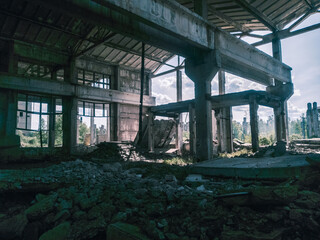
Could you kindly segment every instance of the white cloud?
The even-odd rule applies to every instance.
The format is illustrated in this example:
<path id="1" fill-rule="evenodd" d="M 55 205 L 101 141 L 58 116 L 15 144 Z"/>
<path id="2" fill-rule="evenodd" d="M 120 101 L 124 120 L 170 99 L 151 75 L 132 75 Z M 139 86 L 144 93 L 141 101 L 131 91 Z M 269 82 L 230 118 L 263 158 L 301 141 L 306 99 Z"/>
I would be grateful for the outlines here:
<path id="1" fill-rule="evenodd" d="M 159 105 L 166 104 L 173 101 L 172 98 L 171 98 L 167 95 L 160 93 L 153 93 L 153 96 L 156 97 L 156 104 Z"/>

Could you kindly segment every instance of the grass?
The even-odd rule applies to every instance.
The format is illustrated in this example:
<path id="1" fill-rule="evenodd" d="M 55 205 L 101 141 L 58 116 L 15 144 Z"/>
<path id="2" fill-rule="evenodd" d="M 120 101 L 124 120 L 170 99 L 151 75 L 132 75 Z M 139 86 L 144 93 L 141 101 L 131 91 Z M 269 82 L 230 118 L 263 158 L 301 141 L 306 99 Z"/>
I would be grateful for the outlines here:
<path id="1" fill-rule="evenodd" d="M 220 152 L 219 157 L 226 158 L 231 158 L 238 157 L 244 155 L 251 155 L 252 153 L 252 151 L 247 149 L 241 149 L 241 150 L 231 153 L 221 153 Z"/>

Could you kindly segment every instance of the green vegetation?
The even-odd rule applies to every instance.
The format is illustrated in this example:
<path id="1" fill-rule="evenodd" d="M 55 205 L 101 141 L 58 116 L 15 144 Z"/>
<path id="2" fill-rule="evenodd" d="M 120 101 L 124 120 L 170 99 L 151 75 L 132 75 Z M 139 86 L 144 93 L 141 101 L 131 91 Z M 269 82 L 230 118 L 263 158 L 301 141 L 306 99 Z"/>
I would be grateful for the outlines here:
<path id="1" fill-rule="evenodd" d="M 164 164 L 174 165 L 183 166 L 191 164 L 195 161 L 194 160 L 192 157 L 173 157 L 172 159 L 168 159 L 164 160 Z"/>
<path id="2" fill-rule="evenodd" d="M 84 144 L 86 133 L 87 135 L 90 131 L 90 130 L 85 123 L 80 123 L 79 128 L 79 142 L 80 144 Z"/>
<path id="3" fill-rule="evenodd" d="M 260 119 L 259 122 L 259 137 L 260 137 L 259 141 L 260 145 L 272 145 L 276 141 L 275 137 L 275 133 L 274 126 L 275 125 L 273 117 L 269 116 L 268 120 L 267 121 Z M 250 124 L 249 122 L 248 125 L 248 129 L 247 134 L 244 134 L 242 123 L 236 122 L 238 121 L 233 121 L 232 123 L 233 131 L 233 135 L 234 139 L 238 139 L 242 141 L 247 143 L 251 143 Z M 301 119 L 291 120 L 289 118 L 289 134 L 290 140 L 301 139 L 303 138 L 302 120 Z"/>
<path id="4" fill-rule="evenodd" d="M 219 157 L 225 158 L 229 158 L 238 157 L 242 155 L 249 155 L 253 152 L 252 151 L 244 148 L 245 149 L 242 149 L 238 151 L 236 151 L 232 153 L 221 153 L 220 152 Z"/>

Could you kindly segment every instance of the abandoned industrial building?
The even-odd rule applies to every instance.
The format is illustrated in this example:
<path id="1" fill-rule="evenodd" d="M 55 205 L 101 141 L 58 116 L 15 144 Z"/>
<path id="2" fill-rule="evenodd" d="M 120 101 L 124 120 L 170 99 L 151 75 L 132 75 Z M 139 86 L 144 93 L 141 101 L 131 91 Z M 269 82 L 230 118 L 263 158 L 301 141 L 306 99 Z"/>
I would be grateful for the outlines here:
<path id="1" fill-rule="evenodd" d="M 319 108 L 316 102 L 305 107 L 306 119 L 297 125 L 301 132 L 299 139 L 289 136 L 288 100 L 295 94 L 292 68 L 282 61 L 282 40 L 309 32 L 319 31 L 320 23 L 297 29 L 309 17 L 319 15 L 320 4 L 319 0 L 108 0 L 0 0 L 0 239 L 121 239 L 182 239 L 186 240 L 207 239 L 318 239 L 320 234 L 320 145 Z M 153 95 L 154 79 L 174 75 L 175 101 L 157 105 L 158 99 Z M 261 142 L 259 107 L 269 107 L 273 111 L 272 126 L 274 137 L 270 143 Z M 231 93 L 225 89 L 228 73 L 259 85 L 261 90 L 250 89 Z M 246 105 L 250 111 L 241 124 L 242 141 L 235 136 L 233 108 Z M 194 99 L 183 100 L 184 92 L 183 78 L 184 74 L 193 82 Z M 272 55 L 267 54 L 257 48 L 266 44 L 272 44 Z M 212 82 L 215 75 L 218 80 L 217 95 L 212 94 Z M 249 43 L 244 38 L 256 39 Z"/>

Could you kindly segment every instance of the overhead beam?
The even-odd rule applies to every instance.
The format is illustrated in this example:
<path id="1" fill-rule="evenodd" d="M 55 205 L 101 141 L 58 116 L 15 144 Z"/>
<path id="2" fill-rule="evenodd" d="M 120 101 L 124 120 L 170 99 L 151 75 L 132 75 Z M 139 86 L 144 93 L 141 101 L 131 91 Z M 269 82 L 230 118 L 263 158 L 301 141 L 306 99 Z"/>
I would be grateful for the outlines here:
<path id="1" fill-rule="evenodd" d="M 277 61 L 241 40 L 215 27 L 196 14 L 183 7 L 175 1 L 171 0 L 133 0 L 129 1 L 109 0 L 51 0 L 45 1 L 33 0 L 40 3 L 77 18 L 83 19 L 98 26 L 103 26 L 111 30 L 131 37 L 135 39 L 171 52 L 186 58 L 193 59 L 198 52 L 215 53 L 217 62 L 224 70 L 260 83 L 267 85 L 271 83 L 271 78 L 276 78 L 284 82 L 291 82 L 290 69 L 289 67 Z"/>
<path id="2" fill-rule="evenodd" d="M 272 85 L 272 78 L 276 79 L 282 82 L 291 82 L 291 68 L 279 61 L 271 57 L 267 54 L 259 50 L 243 41 L 240 41 L 235 37 L 225 32 L 220 31 L 216 32 L 215 43 L 217 57 L 217 63 L 219 67 L 228 72 L 247 79 L 257 82 L 266 86 Z"/>
<path id="3" fill-rule="evenodd" d="M 237 106 L 247 105 L 250 103 L 250 99 L 254 98 L 259 105 L 267 106 L 268 107 L 275 108 L 279 107 L 280 97 L 276 96 L 264 91 L 248 90 L 250 91 L 246 91 L 221 95 L 210 96 L 209 99 L 211 100 L 212 108 L 214 109 Z M 189 100 L 161 105 L 151 107 L 151 111 L 156 115 L 166 116 L 166 113 L 171 116 L 179 113 L 188 112 L 189 106 L 190 104 L 194 104 L 194 99 Z"/>
<path id="4" fill-rule="evenodd" d="M 81 19 L 92 24 L 105 27 L 112 31 L 131 37 L 137 40 L 169 51 L 175 54 L 186 57 L 193 56 L 195 49 L 199 49 L 207 50 L 213 48 L 214 28 L 196 14 L 185 8 L 175 1 L 171 0 L 133 0 L 129 1 L 109 0 L 49 0 L 45 1 L 39 0 L 27 0 L 31 2 L 36 2 L 41 5 L 70 16 Z"/>
<path id="5" fill-rule="evenodd" d="M 277 37 L 280 39 L 284 39 L 299 35 L 307 32 L 315 30 L 320 28 L 320 23 L 309 26 L 302 29 L 297 30 L 292 32 L 287 29 L 277 32 Z M 272 34 L 267 34 L 269 35 L 264 36 L 264 39 L 255 43 L 251 44 L 253 46 L 258 46 L 270 43 L 274 37 L 276 35 Z"/>
<path id="6" fill-rule="evenodd" d="M 176 72 L 177 70 L 184 69 L 184 66 L 178 66 L 173 69 L 159 73 L 151 76 L 153 78 L 159 77 L 170 73 Z"/>
<path id="7" fill-rule="evenodd" d="M 86 86 L 78 85 L 74 85 L 66 82 L 62 82 L 50 80 L 33 78 L 29 77 L 25 77 L 14 75 L 9 75 L 6 73 L 0 73 L 0 88 L 10 89 L 30 92 L 43 94 L 47 94 L 59 96 L 71 96 L 83 99 L 90 100 L 108 102 L 113 102 L 134 105 L 139 106 L 139 94 L 127 93 L 121 92 L 116 90 L 95 88 Z M 143 95 L 144 106 L 155 106 L 155 98 L 149 96 Z"/>
<path id="8" fill-rule="evenodd" d="M 260 11 L 259 11 L 250 4 L 245 0 L 232 0 L 235 2 L 240 6 L 247 11 L 262 23 L 272 31 L 274 31 L 278 30 L 277 26 L 264 14 Z"/>

